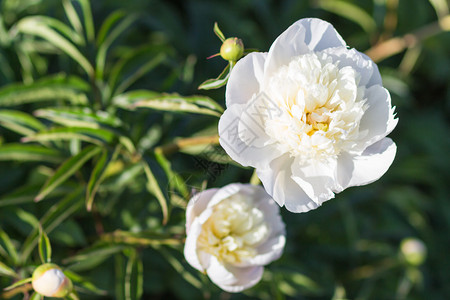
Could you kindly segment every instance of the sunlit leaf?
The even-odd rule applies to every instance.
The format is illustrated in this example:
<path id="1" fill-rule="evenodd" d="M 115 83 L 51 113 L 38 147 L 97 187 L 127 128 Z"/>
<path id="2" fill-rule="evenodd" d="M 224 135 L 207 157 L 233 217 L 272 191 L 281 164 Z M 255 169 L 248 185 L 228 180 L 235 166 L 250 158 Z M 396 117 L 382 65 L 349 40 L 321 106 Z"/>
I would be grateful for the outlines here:
<path id="1" fill-rule="evenodd" d="M 47 162 L 54 163 L 61 162 L 64 158 L 59 151 L 49 148 L 37 145 L 30 145 L 15 143 L 11 144 L 5 144 L 0 147 L 0 161 L 8 161 L 13 160 L 22 162 L 26 161 Z"/>
<path id="2" fill-rule="evenodd" d="M 101 151 L 101 148 L 94 146 L 88 146 L 82 150 L 79 154 L 70 158 L 63 163 L 56 171 L 53 176 L 49 178 L 42 188 L 38 195 L 36 196 L 35 201 L 40 201 L 58 186 L 66 180 L 82 167 L 88 160 Z"/>
<path id="3" fill-rule="evenodd" d="M 4 247 L 8 253 L 9 256 L 14 263 L 15 264 L 17 264 L 19 260 L 18 258 L 18 254 L 16 249 L 7 233 L 1 229 L 0 230 L 0 243 L 4 245 Z"/>
<path id="4" fill-rule="evenodd" d="M 3 289 L 6 291 L 8 291 L 25 284 L 31 282 L 32 280 L 32 278 L 28 278 L 20 280 L 9 286 Z"/>
<path id="5" fill-rule="evenodd" d="M 47 235 L 44 230 L 40 227 L 40 230 L 38 246 L 39 254 L 42 264 L 51 262 L 51 257 L 52 251 L 50 241 Z"/>
<path id="6" fill-rule="evenodd" d="M 96 73 L 95 75 L 97 79 L 102 79 L 104 72 L 107 53 L 112 43 L 133 24 L 137 20 L 138 16 L 133 14 L 127 16 L 115 27 L 109 31 L 112 25 L 104 30 L 108 32 L 103 41 L 102 31 L 99 35 L 98 39 L 99 43 L 98 46 L 98 50 L 96 60 Z M 121 12 L 116 13 L 120 15 L 120 13 Z M 120 16 L 119 19 L 122 17 Z"/>
<path id="7" fill-rule="evenodd" d="M 0 263 L 0 275 L 5 276 L 11 277 L 13 278 L 18 277 L 18 275 L 13 269 L 9 267 L 4 263 L 1 260 Z"/>
<path id="8" fill-rule="evenodd" d="M 168 220 L 168 208 L 166 199 L 160 187 L 158 182 L 152 172 L 149 165 L 144 159 L 141 163 L 144 169 L 147 180 L 147 190 L 156 197 L 161 207 L 163 216 L 163 224 L 166 224 Z"/>
<path id="9" fill-rule="evenodd" d="M 212 89 L 217 89 L 221 87 L 226 85 L 230 75 L 230 64 L 228 64 L 218 77 L 213 79 L 209 79 L 203 82 L 198 88 L 199 89 L 207 90 Z"/>
<path id="10" fill-rule="evenodd" d="M 214 27 L 213 29 L 214 33 L 218 36 L 221 41 L 224 42 L 226 39 L 224 35 L 221 30 L 220 30 L 217 22 L 214 23 Z"/>
<path id="11" fill-rule="evenodd" d="M 74 213 L 80 208 L 81 208 L 83 203 L 82 198 L 82 189 L 78 188 L 69 193 L 61 200 L 52 206 L 49 210 L 40 220 L 38 224 L 35 228 L 30 234 L 25 241 L 22 246 L 20 254 L 20 261 L 25 262 L 34 249 L 38 243 L 39 239 L 39 224 L 41 224 L 43 230 L 49 234 L 60 224 Z"/>
<path id="12" fill-rule="evenodd" d="M 128 103 L 128 109 L 141 108 L 148 108 L 165 111 L 186 112 L 210 115 L 220 117 L 223 111 L 222 107 L 209 97 L 197 95 L 198 96 L 182 96 L 178 94 L 156 94 L 152 92 L 145 93 L 142 91 L 135 91 L 123 94 L 117 96 L 114 101 L 116 104 L 121 106 L 126 103 Z"/>
<path id="13" fill-rule="evenodd" d="M 105 149 L 102 154 L 98 160 L 92 172 L 87 186 L 86 193 L 86 207 L 88 211 L 91 211 L 95 195 L 101 183 L 105 177 L 105 172 L 111 162 L 116 160 L 120 149 L 120 147 L 117 147 L 113 154 L 109 154 Z"/>
<path id="14" fill-rule="evenodd" d="M 29 135 L 34 133 L 37 131 L 45 129 L 45 125 L 38 120 L 32 116 L 24 112 L 15 110 L 10 110 L 0 109 L 0 125 L 11 130 L 24 135 Z"/>
<path id="15" fill-rule="evenodd" d="M 22 142 L 45 141 L 59 141 L 76 139 L 99 145 L 102 145 L 110 143 L 114 140 L 115 134 L 111 131 L 105 129 L 99 128 L 73 127 L 57 128 L 42 131 L 31 136 L 27 136 L 21 139 Z"/>
<path id="16" fill-rule="evenodd" d="M 89 88 L 84 81 L 76 77 L 57 76 L 59 75 L 45 78 L 28 85 L 20 84 L 10 84 L 0 89 L 0 106 L 15 106 L 27 103 L 49 101 L 56 101 L 67 100 L 75 104 L 85 104 L 89 101 L 83 91 L 87 91 Z"/>
<path id="17" fill-rule="evenodd" d="M 143 264 L 136 250 L 132 249 L 130 252 L 125 272 L 125 280 L 124 284 L 125 300 L 134 300 L 141 299 L 143 292 Z"/>
<path id="18" fill-rule="evenodd" d="M 26 17 L 20 20 L 20 21 L 17 25 L 18 30 L 23 33 L 32 35 L 40 37 L 46 40 L 50 43 L 64 52 L 76 61 L 86 72 L 90 76 L 94 75 L 94 70 L 91 64 L 86 58 L 71 42 L 49 26 L 48 22 L 40 16 L 32 16 L 30 17 Z"/>
<path id="19" fill-rule="evenodd" d="M 53 121 L 53 122 L 69 127 L 84 127 L 88 128 L 113 127 L 118 127 L 122 125 L 122 121 L 118 118 L 106 112 L 102 111 L 97 111 L 93 112 L 91 109 L 85 108 L 63 107 L 59 108 L 45 108 L 37 110 L 34 113 L 35 116 Z"/>

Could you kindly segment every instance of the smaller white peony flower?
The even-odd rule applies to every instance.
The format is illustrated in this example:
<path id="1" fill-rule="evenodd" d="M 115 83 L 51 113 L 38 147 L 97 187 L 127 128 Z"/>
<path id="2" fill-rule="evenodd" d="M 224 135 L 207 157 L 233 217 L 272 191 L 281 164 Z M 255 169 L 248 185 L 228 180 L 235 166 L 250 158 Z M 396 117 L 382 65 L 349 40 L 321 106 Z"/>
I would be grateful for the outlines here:
<path id="1" fill-rule="evenodd" d="M 378 69 L 371 59 L 354 49 L 349 49 L 342 38 L 330 24 L 322 20 L 310 18 L 297 21 L 278 37 L 272 45 L 268 53 L 252 53 L 239 60 L 231 72 L 226 91 L 226 109 L 219 122 L 220 143 L 232 159 L 244 166 L 254 167 L 266 190 L 278 204 L 293 212 L 305 212 L 316 208 L 348 187 L 368 184 L 380 178 L 387 170 L 395 157 L 396 145 L 387 136 L 397 125 L 389 93 L 383 86 Z"/>
<path id="2" fill-rule="evenodd" d="M 65 276 L 61 269 L 57 265 L 48 263 L 42 265 L 35 269 L 32 276 L 32 286 L 35 291 L 39 294 L 48 297 L 62 298 L 68 295 L 72 291 L 73 287 L 71 280 Z"/>
<path id="3" fill-rule="evenodd" d="M 186 212 L 186 228 L 187 236 L 184 251 L 185 257 L 189 264 L 198 270 L 207 274 L 214 283 L 224 290 L 230 292 L 238 292 L 251 287 L 260 281 L 263 273 L 263 266 L 279 258 L 283 251 L 285 243 L 285 226 L 279 214 L 279 208 L 270 196 L 266 193 L 262 187 L 246 184 L 233 183 L 221 188 L 209 189 L 197 194 L 189 201 Z"/>

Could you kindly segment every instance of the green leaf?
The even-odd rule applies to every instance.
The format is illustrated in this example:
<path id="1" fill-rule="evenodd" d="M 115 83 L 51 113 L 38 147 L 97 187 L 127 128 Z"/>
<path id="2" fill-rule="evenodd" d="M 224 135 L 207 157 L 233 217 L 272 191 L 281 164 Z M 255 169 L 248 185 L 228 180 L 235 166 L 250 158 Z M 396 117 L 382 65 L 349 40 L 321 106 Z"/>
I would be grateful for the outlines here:
<path id="1" fill-rule="evenodd" d="M 9 267 L 4 263 L 1 260 L 0 263 L 0 275 L 5 276 L 11 277 L 13 278 L 17 278 L 19 276 L 13 269 Z"/>
<path id="2" fill-rule="evenodd" d="M 54 149 L 48 148 L 38 145 L 28 145 L 15 143 L 13 144 L 5 144 L 0 147 L 0 161 L 9 161 L 13 160 L 22 162 L 29 161 L 43 162 L 56 163 L 61 162 L 64 158 L 59 151 Z"/>
<path id="3" fill-rule="evenodd" d="M 81 271 L 81 270 L 90 269 L 94 266 L 100 264 L 111 256 L 122 251 L 126 247 L 121 245 L 113 246 L 109 244 L 100 244 L 84 250 L 78 254 L 65 259 L 63 262 L 65 264 L 71 264 L 67 269 L 72 271 L 76 270 Z"/>
<path id="4" fill-rule="evenodd" d="M 224 35 L 221 30 L 220 30 L 217 22 L 214 23 L 214 27 L 213 29 L 214 33 L 218 36 L 221 41 L 224 42 L 226 39 Z"/>
<path id="5" fill-rule="evenodd" d="M 118 118 L 104 111 L 97 111 L 93 112 L 91 109 L 87 108 L 61 107 L 56 108 L 47 108 L 36 110 L 34 113 L 35 116 L 46 119 L 65 126 L 71 127 L 99 128 L 104 127 L 117 127 L 122 126 L 122 121 Z"/>
<path id="6" fill-rule="evenodd" d="M 89 90 L 89 86 L 82 80 L 76 77 L 69 77 L 59 75 L 55 76 L 50 76 L 28 85 L 20 84 L 10 84 L 0 89 L 0 106 L 15 106 L 28 103 L 47 101 L 54 101 L 67 100 L 75 104 L 87 104 L 88 102 L 87 98 L 84 92 Z"/>
<path id="7" fill-rule="evenodd" d="M 5 195 L 1 197 L 0 202 L 0 207 L 12 205 L 18 205 L 23 203 L 32 202 L 39 191 L 42 185 L 26 185 L 18 188 L 10 193 Z M 66 185 L 62 185 L 50 192 L 49 196 L 56 197 L 63 196 L 72 191 L 74 186 Z"/>
<path id="8" fill-rule="evenodd" d="M 77 139 L 83 141 L 99 145 L 102 145 L 110 143 L 115 139 L 115 135 L 112 131 L 100 128 L 73 127 L 68 127 L 66 128 L 57 128 L 51 129 L 37 133 L 34 135 L 24 137 L 20 140 L 23 142 L 31 142 L 36 141 L 40 142 L 45 141 L 57 141 Z"/>
<path id="9" fill-rule="evenodd" d="M 35 20 L 40 23 L 49 27 L 64 35 L 65 37 L 79 45 L 83 45 L 85 44 L 83 36 L 78 33 L 62 22 L 57 19 L 45 16 L 34 16 Z"/>
<path id="10" fill-rule="evenodd" d="M 111 30 L 109 34 L 102 41 L 102 35 L 99 34 L 99 46 L 96 59 L 96 73 L 95 75 L 97 79 L 103 79 L 103 74 L 105 70 L 105 65 L 107 53 L 110 47 L 115 40 L 123 33 L 137 20 L 138 16 L 135 14 L 131 14 L 121 21 L 115 28 Z"/>
<path id="11" fill-rule="evenodd" d="M 376 30 L 376 24 L 373 18 L 364 10 L 355 4 L 346 1 L 338 0 L 319 0 L 317 3 L 320 8 L 324 10 L 328 11 L 352 21 L 356 23 L 362 27 L 365 32 L 369 34 L 373 34 Z"/>
<path id="12" fill-rule="evenodd" d="M 40 201 L 58 186 L 66 180 L 82 167 L 88 160 L 101 151 L 101 148 L 92 145 L 83 149 L 81 152 L 65 161 L 48 180 L 44 185 L 38 195 L 36 196 L 35 201 Z"/>
<path id="13" fill-rule="evenodd" d="M 76 0 L 80 3 L 83 14 L 84 26 L 86 33 L 87 38 L 89 42 L 94 42 L 95 38 L 95 30 L 93 21 L 93 17 L 90 5 L 90 1 L 88 0 Z"/>
<path id="14" fill-rule="evenodd" d="M 116 147 L 116 148 L 113 154 L 109 155 L 107 151 L 103 149 L 103 152 L 96 164 L 91 174 L 86 191 L 86 207 L 88 211 L 91 211 L 95 195 L 101 183 L 105 177 L 105 172 L 110 164 L 111 162 L 115 161 L 119 153 L 120 147 Z"/>
<path id="15" fill-rule="evenodd" d="M 64 270 L 64 274 L 75 283 L 76 283 L 77 287 L 78 290 L 82 291 L 81 288 L 85 289 L 85 290 L 100 296 L 105 296 L 108 294 L 107 291 L 101 289 L 96 286 L 85 278 L 74 272 L 68 269 Z"/>
<path id="16" fill-rule="evenodd" d="M 30 298 L 30 300 L 39 300 L 43 299 L 43 296 L 35 292 L 35 294 L 34 292 Z"/>
<path id="17" fill-rule="evenodd" d="M 134 300 L 141 299 L 143 292 L 143 265 L 142 261 L 139 257 L 136 250 L 132 249 L 130 253 L 126 267 L 125 274 L 124 290 L 125 294 L 125 300 Z"/>
<path id="18" fill-rule="evenodd" d="M 41 226 L 39 229 L 40 233 L 40 235 L 38 245 L 39 254 L 42 264 L 49 263 L 51 262 L 51 257 L 52 251 L 50 241 L 47 235 Z"/>
<path id="19" fill-rule="evenodd" d="M 92 76 L 94 73 L 94 69 L 90 63 L 71 42 L 56 31 L 52 29 L 50 25 L 46 19 L 39 16 L 29 16 L 21 19 L 17 24 L 17 29 L 21 32 L 27 34 L 36 36 L 42 38 L 50 43 L 59 49 L 64 52 L 78 63 L 86 72 L 88 76 Z"/>
<path id="20" fill-rule="evenodd" d="M 14 264 L 15 265 L 17 265 L 19 261 L 18 256 L 17 250 L 16 249 L 7 233 L 0 229 L 0 242 L 2 242 L 7 251 L 9 256 Z"/>
<path id="21" fill-rule="evenodd" d="M 186 112 L 210 115 L 220 117 L 223 112 L 223 108 L 213 100 L 206 96 L 197 95 L 185 97 L 175 93 L 171 94 L 154 94 L 153 92 L 149 92 L 147 96 L 141 91 L 137 92 L 133 91 L 125 94 L 119 95 L 115 98 L 115 102 L 118 106 L 122 103 L 129 103 L 128 109 L 141 108 L 148 108 L 165 111 Z"/>
<path id="22" fill-rule="evenodd" d="M 221 87 L 226 85 L 230 75 L 230 64 L 228 64 L 218 77 L 213 79 L 209 79 L 203 82 L 198 88 L 199 89 L 208 90 L 213 89 L 217 89 Z"/>
<path id="23" fill-rule="evenodd" d="M 168 220 L 168 208 L 166 199 L 158 183 L 151 170 L 149 165 L 146 161 L 142 160 L 141 163 L 144 169 L 145 174 L 147 178 L 147 190 L 156 197 L 161 207 L 163 216 L 163 225 L 167 224 Z"/>
<path id="24" fill-rule="evenodd" d="M 113 66 L 109 75 L 108 84 L 114 91 L 113 96 L 121 93 L 133 82 L 150 71 L 159 64 L 165 61 L 162 56 L 165 58 L 174 54 L 174 49 L 164 44 L 160 45 L 156 45 L 153 43 L 149 43 L 141 47 L 127 49 L 119 59 Z M 137 72 L 133 70 L 129 78 L 133 77 L 131 82 L 130 79 L 126 79 L 127 84 L 122 83 L 121 86 L 122 91 L 118 91 L 116 87 L 118 81 L 125 74 L 129 72 L 129 66 L 134 66 L 138 60 L 140 66 L 142 65 L 141 61 L 145 61 L 146 68 L 140 67 L 137 75 L 132 75 Z"/>
<path id="25" fill-rule="evenodd" d="M 72 26 L 75 30 L 79 36 L 83 37 L 83 28 L 79 17 L 74 6 L 73 5 L 71 0 L 63 0 L 63 2 L 62 3 L 67 17 Z"/>
<path id="26" fill-rule="evenodd" d="M 185 180 L 179 175 L 172 170 L 171 164 L 169 160 L 159 151 L 155 151 L 155 157 L 157 161 L 163 169 L 165 172 L 168 179 L 170 188 L 176 190 L 180 193 L 183 198 L 187 198 L 189 195 L 189 191 L 187 187 L 186 188 Z"/>
<path id="27" fill-rule="evenodd" d="M 165 247 L 154 247 L 159 250 L 159 253 L 161 253 L 173 268 L 188 282 L 198 289 L 202 290 L 202 284 L 197 278 L 187 271 L 185 267 L 181 264 L 179 260 L 170 253 L 169 248 Z"/>
<path id="28" fill-rule="evenodd" d="M 40 219 L 39 224 L 42 224 L 42 228 L 49 234 L 60 224 L 74 213 L 81 208 L 83 203 L 82 198 L 82 187 L 79 187 L 66 195 L 64 198 L 52 206 L 44 216 Z M 20 261 L 24 264 L 35 247 L 38 243 L 39 239 L 39 234 L 38 225 L 35 230 L 32 231 L 25 241 L 22 246 L 20 257 Z"/>
<path id="29" fill-rule="evenodd" d="M 24 112 L 15 110 L 8 110 L 2 109 L 0 112 L 0 125 L 11 130 L 23 135 L 29 135 L 34 133 L 37 131 L 42 130 L 46 128 L 44 124 L 43 124 L 38 120 L 32 116 Z"/>
<path id="30" fill-rule="evenodd" d="M 3 289 L 6 291 L 8 291 L 25 284 L 31 282 L 32 280 L 32 278 L 25 278 L 27 279 L 20 280 L 9 286 Z"/>
<path id="31" fill-rule="evenodd" d="M 140 78 L 152 70 L 166 60 L 168 54 L 164 53 L 159 53 L 147 62 L 142 65 L 125 80 L 117 87 L 116 92 L 118 94 L 122 93 L 124 91 Z"/>

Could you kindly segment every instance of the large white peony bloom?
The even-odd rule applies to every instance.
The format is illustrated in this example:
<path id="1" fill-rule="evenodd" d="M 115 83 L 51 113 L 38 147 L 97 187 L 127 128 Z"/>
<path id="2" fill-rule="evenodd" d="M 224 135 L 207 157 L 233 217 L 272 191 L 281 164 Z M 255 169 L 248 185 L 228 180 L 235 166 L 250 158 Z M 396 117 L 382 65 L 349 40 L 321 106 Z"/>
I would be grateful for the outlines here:
<path id="1" fill-rule="evenodd" d="M 187 236 L 184 251 L 185 259 L 196 269 L 207 274 L 214 283 L 224 290 L 230 292 L 239 292 L 258 283 L 263 273 L 263 266 L 279 258 L 283 251 L 285 243 L 285 226 L 279 214 L 279 208 L 270 196 L 259 186 L 233 183 L 219 189 L 209 189 L 197 194 L 189 201 L 186 213 L 186 226 Z"/>
<path id="2" fill-rule="evenodd" d="M 353 49 L 349 49 L 344 41 L 330 23 L 317 19 L 301 19 L 290 27 L 275 40 L 268 53 L 252 53 L 241 59 L 232 70 L 226 89 L 226 110 L 219 122 L 220 143 L 232 159 L 245 166 L 254 167 L 266 190 L 280 206 L 285 205 L 288 210 L 294 212 L 305 212 L 316 208 L 348 187 L 368 184 L 380 178 L 387 170 L 395 158 L 396 146 L 387 136 L 397 125 L 389 93 L 383 86 L 377 66 L 365 55 Z"/>

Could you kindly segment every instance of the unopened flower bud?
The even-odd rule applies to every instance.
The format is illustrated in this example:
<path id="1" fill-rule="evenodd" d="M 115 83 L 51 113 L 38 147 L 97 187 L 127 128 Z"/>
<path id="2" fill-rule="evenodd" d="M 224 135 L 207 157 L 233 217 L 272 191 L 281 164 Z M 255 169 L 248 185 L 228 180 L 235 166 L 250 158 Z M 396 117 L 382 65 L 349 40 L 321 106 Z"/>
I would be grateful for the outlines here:
<path id="1" fill-rule="evenodd" d="M 54 264 L 47 263 L 42 265 L 35 269 L 32 276 L 32 284 L 33 288 L 37 293 L 47 297 L 52 297 L 61 298 L 66 296 L 72 291 L 73 287 L 71 280 L 65 276 L 60 267 Z"/>
<path id="2" fill-rule="evenodd" d="M 420 265 L 425 261 L 427 252 L 426 246 L 424 244 L 421 240 L 414 238 L 407 238 L 403 240 L 402 241 L 400 247 L 401 252 L 404 258 L 407 263 L 414 266 L 418 266 Z"/>
<path id="3" fill-rule="evenodd" d="M 222 45 L 220 50 L 220 54 L 222 58 L 228 61 L 236 61 L 240 59 L 243 56 L 244 52 L 244 46 L 242 40 L 235 37 L 233 37 L 225 40 Z"/>

